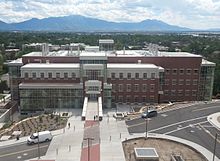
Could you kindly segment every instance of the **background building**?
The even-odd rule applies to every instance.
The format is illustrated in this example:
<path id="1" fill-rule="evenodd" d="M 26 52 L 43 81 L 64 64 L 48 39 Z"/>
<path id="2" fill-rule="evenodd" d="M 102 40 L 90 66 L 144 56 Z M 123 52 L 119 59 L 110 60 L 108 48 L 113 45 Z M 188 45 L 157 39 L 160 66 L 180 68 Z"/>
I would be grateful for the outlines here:
<path id="1" fill-rule="evenodd" d="M 103 106 L 110 109 L 115 103 L 136 104 L 145 104 L 166 102 L 173 101 L 187 101 L 210 100 L 212 95 L 214 72 L 215 64 L 204 60 L 201 56 L 183 52 L 160 52 L 154 49 L 148 51 L 142 50 L 130 50 L 114 51 L 112 45 L 113 41 L 107 40 L 98 41 L 102 45 L 99 52 L 95 46 L 95 49 L 86 47 L 87 50 L 65 50 L 49 52 L 47 44 L 44 46 L 42 52 L 34 52 L 24 55 L 21 59 L 14 61 L 9 64 L 11 89 L 12 99 L 19 101 L 22 113 L 26 113 L 45 110 L 46 109 L 65 107 L 66 108 L 82 108 L 84 100 L 86 97 L 90 100 L 97 100 L 101 96 Z M 106 51 L 107 47 L 111 51 Z M 105 44 L 109 41 L 109 45 Z"/>

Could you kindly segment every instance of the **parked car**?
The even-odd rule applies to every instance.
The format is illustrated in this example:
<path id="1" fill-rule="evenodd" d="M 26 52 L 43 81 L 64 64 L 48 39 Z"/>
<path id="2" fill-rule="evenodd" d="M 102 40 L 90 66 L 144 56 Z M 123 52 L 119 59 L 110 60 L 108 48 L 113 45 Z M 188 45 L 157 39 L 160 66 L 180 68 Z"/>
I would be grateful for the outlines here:
<path id="1" fill-rule="evenodd" d="M 157 110 L 153 109 L 150 109 L 146 111 L 142 114 L 141 118 L 142 117 L 143 118 L 147 118 L 156 117 L 157 115 Z"/>
<path id="2" fill-rule="evenodd" d="M 117 119 L 124 119 L 125 116 L 126 118 L 127 114 L 122 112 L 121 112 L 117 112 L 113 114 L 113 117 Z"/>
<path id="3" fill-rule="evenodd" d="M 40 142 L 44 142 L 51 141 L 52 139 L 52 135 L 50 131 L 42 131 L 38 133 L 33 133 L 32 135 L 28 137 L 27 142 L 27 144 L 33 144 L 38 143 L 38 140 L 40 144 Z"/>

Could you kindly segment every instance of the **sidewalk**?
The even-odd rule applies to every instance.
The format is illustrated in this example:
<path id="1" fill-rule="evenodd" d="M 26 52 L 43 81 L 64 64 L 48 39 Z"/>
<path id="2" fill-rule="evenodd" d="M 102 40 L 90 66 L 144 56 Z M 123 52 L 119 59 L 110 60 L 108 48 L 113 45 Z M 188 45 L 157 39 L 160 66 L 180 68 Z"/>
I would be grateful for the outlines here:
<path id="1" fill-rule="evenodd" d="M 219 130 L 220 130 L 220 112 L 216 113 L 215 113 L 208 116 L 207 119 L 211 124 Z"/>

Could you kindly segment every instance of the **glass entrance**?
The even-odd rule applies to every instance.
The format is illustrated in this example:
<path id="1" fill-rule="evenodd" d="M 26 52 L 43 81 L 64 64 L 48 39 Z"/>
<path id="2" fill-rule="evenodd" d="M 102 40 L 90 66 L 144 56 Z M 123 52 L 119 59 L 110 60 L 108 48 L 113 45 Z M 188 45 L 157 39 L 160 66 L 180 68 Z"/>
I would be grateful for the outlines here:
<path id="1" fill-rule="evenodd" d="M 97 94 L 89 94 L 89 100 L 91 100 L 96 101 L 97 99 Z"/>

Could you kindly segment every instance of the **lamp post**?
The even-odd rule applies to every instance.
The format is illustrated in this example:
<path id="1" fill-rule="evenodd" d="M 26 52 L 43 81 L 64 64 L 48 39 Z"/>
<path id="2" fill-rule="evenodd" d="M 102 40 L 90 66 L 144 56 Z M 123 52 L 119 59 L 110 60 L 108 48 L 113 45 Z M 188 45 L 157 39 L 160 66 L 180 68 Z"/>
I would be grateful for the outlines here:
<path id="1" fill-rule="evenodd" d="M 146 140 L 148 138 L 148 134 L 147 136 L 148 130 L 148 107 L 147 107 L 146 120 L 145 118 L 146 122 Z"/>
<path id="2" fill-rule="evenodd" d="M 91 138 L 87 137 L 89 138 L 84 138 L 84 140 L 87 140 L 88 150 L 88 160 L 86 161 L 90 161 L 90 140 L 94 140 L 94 138 Z"/>
<path id="3" fill-rule="evenodd" d="M 218 135 L 219 137 L 220 135 L 216 133 L 215 138 L 214 146 L 213 155 L 213 161 L 215 160 L 216 147 Z"/>
<path id="4" fill-rule="evenodd" d="M 40 151 L 39 138 L 39 124 L 37 119 L 37 130 L 38 144 L 38 159 L 40 159 Z M 39 121 L 40 121 L 40 120 L 39 119 Z"/>

